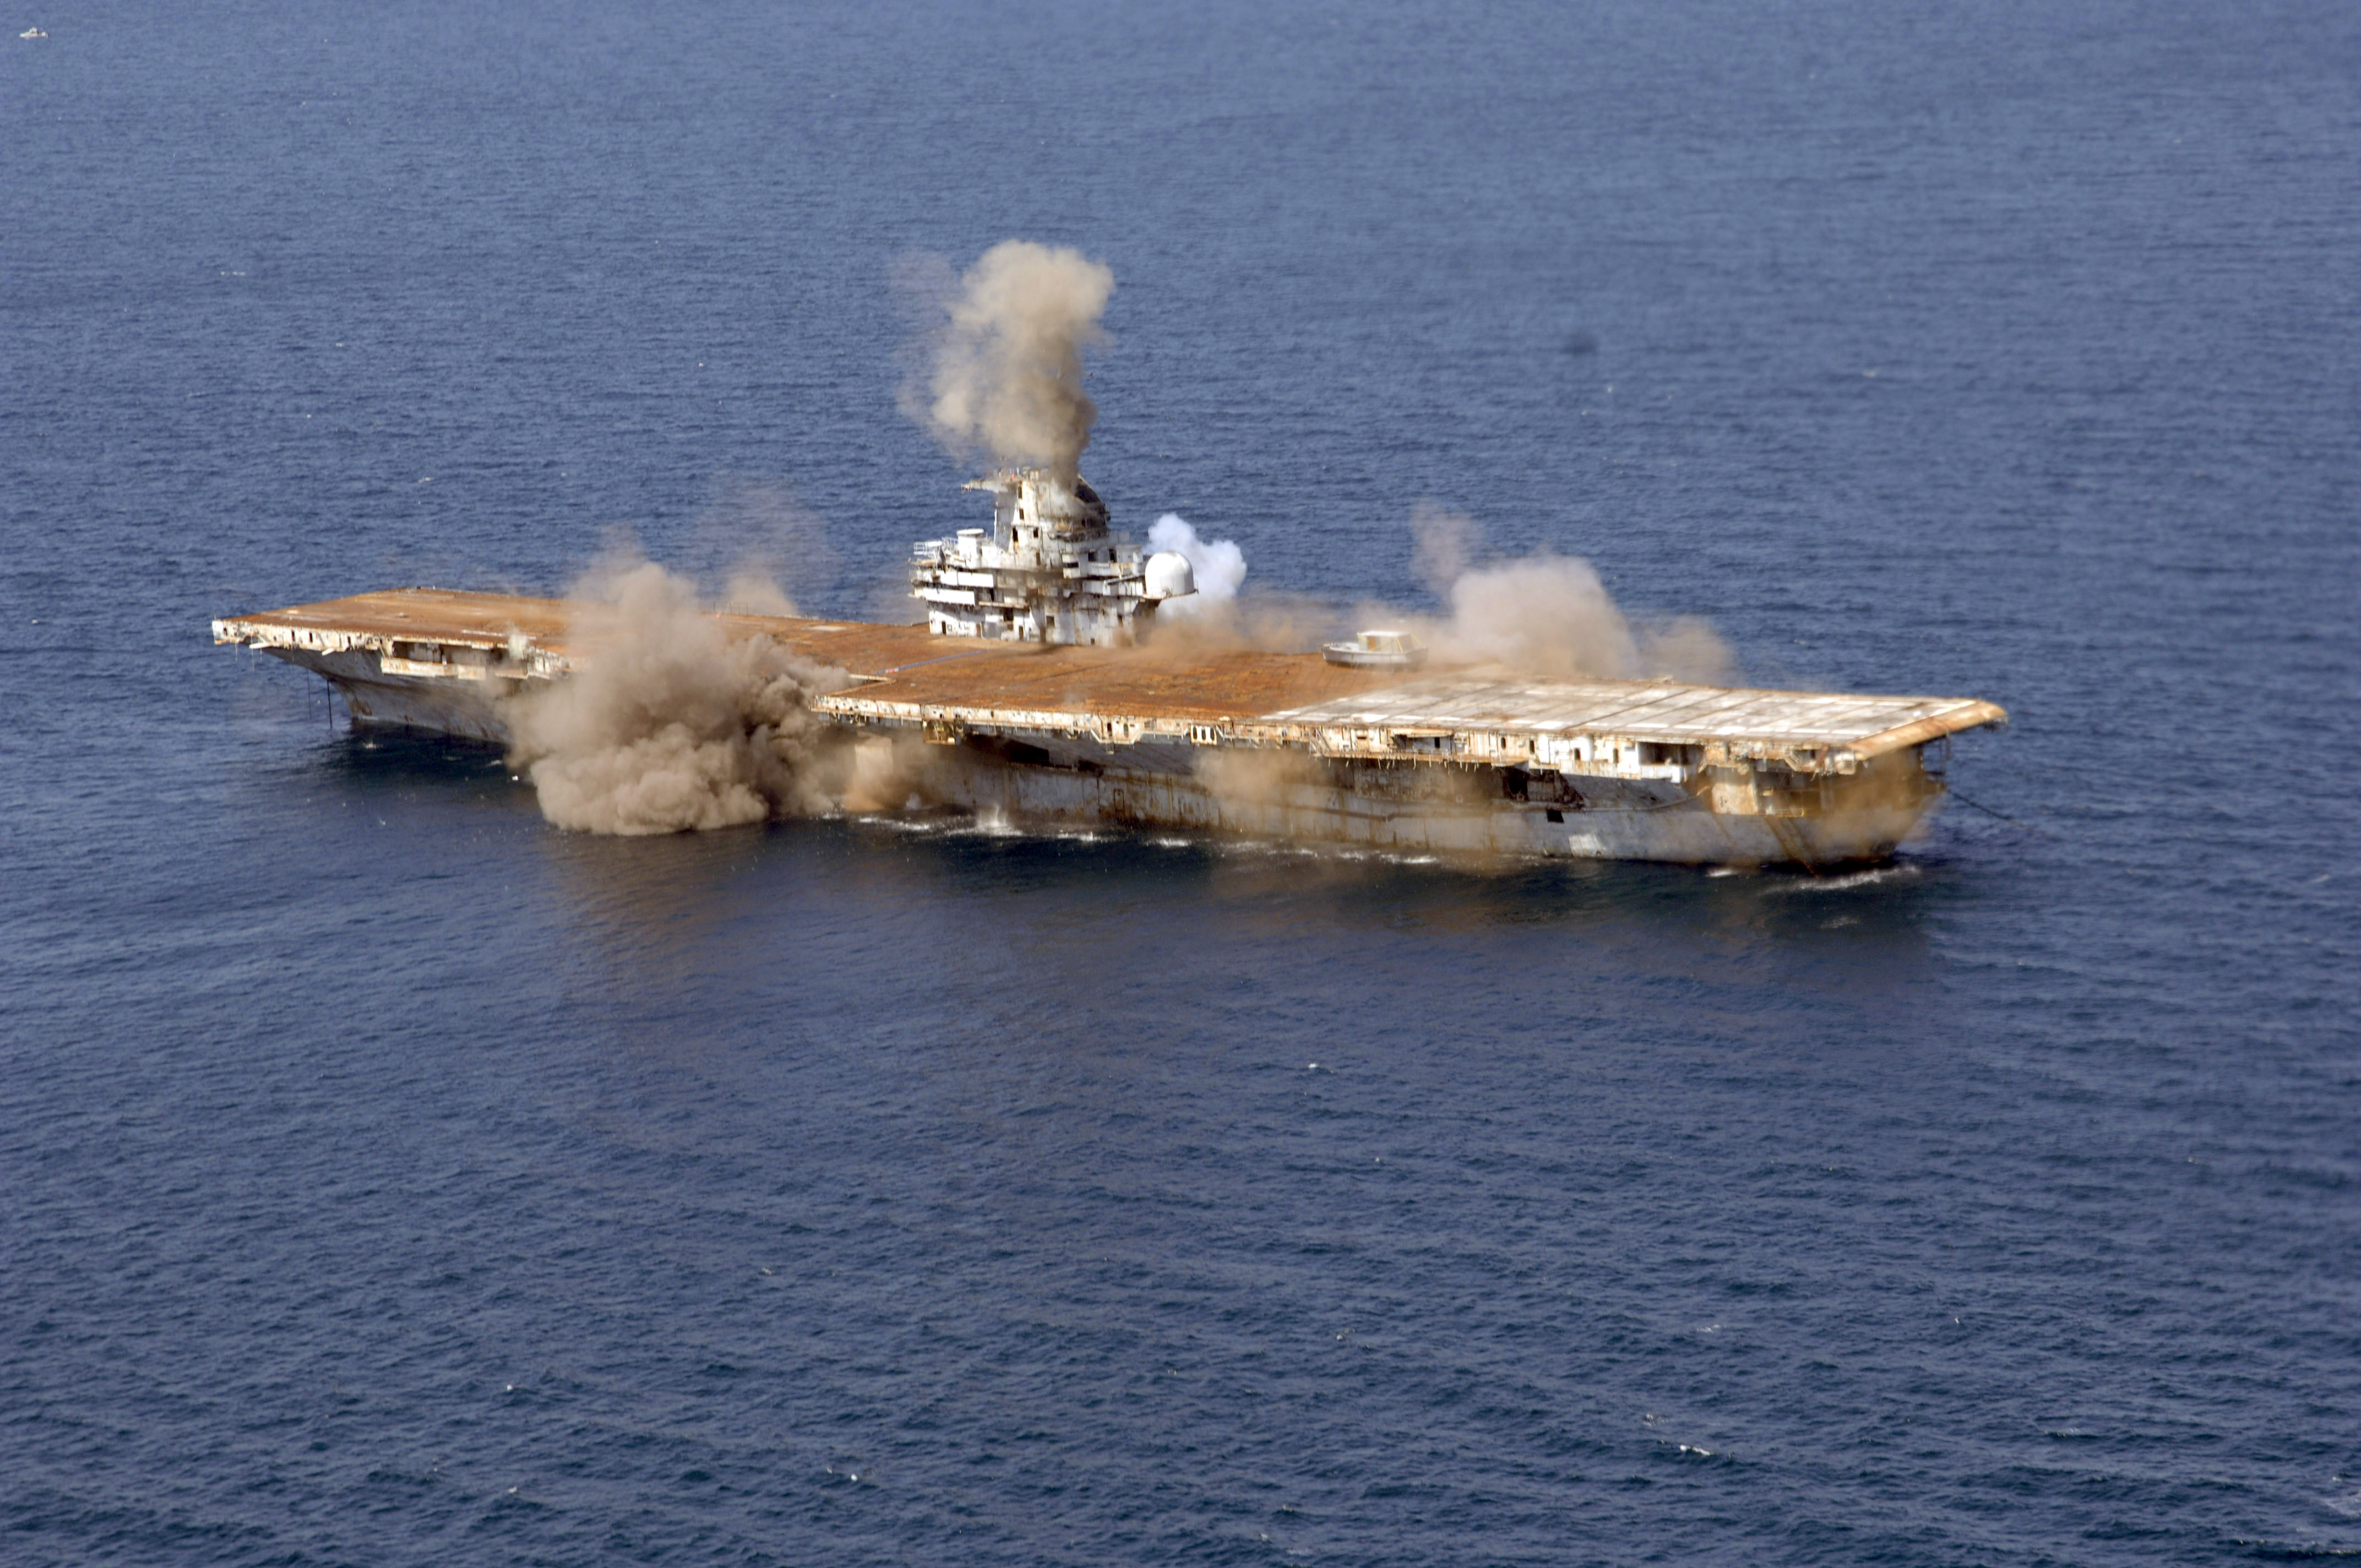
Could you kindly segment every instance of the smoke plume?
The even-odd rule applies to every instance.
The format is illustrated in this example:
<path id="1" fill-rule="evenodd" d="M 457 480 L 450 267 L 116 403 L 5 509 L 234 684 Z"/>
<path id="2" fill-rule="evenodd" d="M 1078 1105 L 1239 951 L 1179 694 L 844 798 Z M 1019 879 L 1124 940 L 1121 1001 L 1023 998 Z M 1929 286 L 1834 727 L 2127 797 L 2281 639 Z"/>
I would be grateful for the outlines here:
<path id="1" fill-rule="evenodd" d="M 1217 614 L 1235 599 L 1247 570 L 1243 552 L 1235 542 L 1205 540 L 1179 514 L 1168 512 L 1159 517 L 1150 528 L 1148 543 L 1151 552 L 1177 552 L 1189 561 L 1195 582 L 1195 594 L 1169 601 L 1159 609 L 1158 615 L 1188 619 Z"/>
<path id="2" fill-rule="evenodd" d="M 1074 249 L 1009 239 L 989 249 L 960 280 L 956 296 L 946 301 L 933 330 L 924 421 L 956 456 L 982 455 L 1001 465 L 1040 466 L 1070 487 L 1077 480 L 1080 457 L 1088 444 L 1097 410 L 1082 389 L 1082 351 L 1106 340 L 1099 321 L 1115 286 L 1112 270 Z"/>
<path id="3" fill-rule="evenodd" d="M 1494 664 L 1541 676 L 1627 678 L 1658 675 L 1705 682 L 1727 680 L 1732 665 L 1728 647 L 1704 620 L 1686 617 L 1635 630 L 1587 562 L 1544 550 L 1509 561 L 1474 565 L 1484 553 L 1484 531 L 1471 516 L 1423 500 L 1413 508 L 1414 570 L 1449 606 L 1448 619 L 1415 623 L 1444 664 Z"/>
<path id="4" fill-rule="evenodd" d="M 716 477 L 707 500 L 673 552 L 673 566 L 688 569 L 701 583 L 727 578 L 715 608 L 737 613 L 793 617 L 804 595 L 826 595 L 840 576 L 840 560 L 831 543 L 829 523 L 781 479 L 753 474 L 726 474 Z"/>
<path id="5" fill-rule="evenodd" d="M 545 818 L 560 828 L 609 834 L 641 835 L 712 828 L 829 809 L 854 770 L 848 746 L 806 707 L 806 696 L 849 685 L 850 676 L 799 657 L 764 635 L 736 635 L 705 610 L 690 583 L 650 562 L 618 560 L 576 586 L 577 612 L 570 636 L 590 650 L 582 666 L 567 677 L 504 699 L 501 711 L 512 738 L 509 764 L 531 779 Z"/>
<path id="6" fill-rule="evenodd" d="M 1448 598 L 1452 587 L 1465 572 L 1482 544 L 1482 528 L 1471 515 L 1448 509 L 1428 498 L 1413 502 L 1411 522 L 1413 537 L 1412 571 L 1422 584 L 1440 597 Z"/>

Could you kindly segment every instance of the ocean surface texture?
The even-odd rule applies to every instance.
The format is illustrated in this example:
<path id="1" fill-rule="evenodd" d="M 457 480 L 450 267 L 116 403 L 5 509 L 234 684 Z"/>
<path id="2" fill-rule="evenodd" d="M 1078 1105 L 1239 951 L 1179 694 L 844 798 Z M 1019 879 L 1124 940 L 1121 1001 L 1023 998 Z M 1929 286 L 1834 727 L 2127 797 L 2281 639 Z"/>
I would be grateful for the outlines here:
<path id="1" fill-rule="evenodd" d="M 2185 1564 L 2361 1553 L 2361 7 L 2303 3 L 978 5 L 31 3 L 0 35 L 0 1562 L 14 1564 Z M 1587 557 L 1633 615 L 1708 617 L 1753 683 L 1989 696 L 2015 722 L 1959 748 L 1958 802 L 1893 866 L 1828 878 L 1598 864 L 1493 870 L 1184 838 L 832 819 L 633 841 L 555 831 L 496 756 L 350 730 L 316 680 L 208 638 L 208 617 L 411 583 L 555 592 L 620 539 L 706 581 L 766 558 L 808 609 L 891 610 L 908 543 L 980 521 L 968 473 L 904 412 L 912 280 L 1014 236 L 1081 247 L 1115 269 L 1087 473 L 1135 535 L 1167 510 L 1246 552 L 1248 594 L 1422 609 L 1408 520 L 1422 499 L 1472 513 L 1498 550 Z"/>

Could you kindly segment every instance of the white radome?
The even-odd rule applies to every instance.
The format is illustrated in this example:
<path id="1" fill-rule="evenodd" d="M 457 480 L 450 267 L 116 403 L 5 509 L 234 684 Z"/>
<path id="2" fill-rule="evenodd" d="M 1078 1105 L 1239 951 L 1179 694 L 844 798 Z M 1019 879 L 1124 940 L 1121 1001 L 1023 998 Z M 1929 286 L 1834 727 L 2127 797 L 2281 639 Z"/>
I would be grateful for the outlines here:
<path id="1" fill-rule="evenodd" d="M 1196 592 L 1193 570 L 1185 555 L 1170 551 L 1152 554 L 1145 564 L 1144 597 L 1154 601 L 1191 596 Z"/>

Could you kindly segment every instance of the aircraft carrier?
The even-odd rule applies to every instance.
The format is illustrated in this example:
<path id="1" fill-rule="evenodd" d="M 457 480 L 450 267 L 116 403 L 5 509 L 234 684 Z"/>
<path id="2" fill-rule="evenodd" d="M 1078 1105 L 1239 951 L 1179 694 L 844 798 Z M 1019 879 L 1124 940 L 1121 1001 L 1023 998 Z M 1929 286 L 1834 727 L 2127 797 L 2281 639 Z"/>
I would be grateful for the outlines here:
<path id="1" fill-rule="evenodd" d="M 1151 634 L 1159 607 L 1194 591 L 1186 560 L 1142 554 L 1109 531 L 1104 509 L 1086 485 L 1016 469 L 979 483 L 995 496 L 994 525 L 914 547 L 911 582 L 929 618 L 922 626 L 747 615 L 716 617 L 732 634 L 764 638 L 844 679 L 807 702 L 853 745 L 924 740 L 917 798 L 1025 821 L 1107 823 L 1469 854 L 1823 867 L 1890 857 L 1943 798 L 1951 735 L 2007 720 L 2003 708 L 1977 698 L 1765 691 L 1656 680 L 1536 680 L 1500 668 L 1429 668 L 1413 639 L 1381 630 L 1321 652 L 1223 650 Z M 500 698 L 575 674 L 598 656 L 595 618 L 566 600 L 409 587 L 214 620 L 215 642 L 251 646 L 320 674 L 342 691 L 356 724 L 406 726 L 497 744 L 508 741 Z"/>

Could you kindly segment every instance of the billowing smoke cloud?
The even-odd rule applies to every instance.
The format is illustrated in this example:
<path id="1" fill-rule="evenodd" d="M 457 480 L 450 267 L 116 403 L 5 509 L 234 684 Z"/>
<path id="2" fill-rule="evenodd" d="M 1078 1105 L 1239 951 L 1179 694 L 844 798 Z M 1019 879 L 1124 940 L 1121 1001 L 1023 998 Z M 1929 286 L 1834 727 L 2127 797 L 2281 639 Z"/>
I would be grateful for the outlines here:
<path id="1" fill-rule="evenodd" d="M 1484 532 L 1473 517 L 1423 500 L 1413 508 L 1414 570 L 1450 607 L 1447 620 L 1416 620 L 1441 664 L 1498 664 L 1542 676 L 1630 678 L 1654 674 L 1708 682 L 1728 679 L 1732 663 L 1727 646 L 1705 621 L 1688 617 L 1635 630 L 1587 562 L 1545 551 L 1505 562 L 1472 565 L 1483 555 Z"/>
<path id="2" fill-rule="evenodd" d="M 805 593 L 825 594 L 835 585 L 841 566 L 826 520 L 804 503 L 794 488 L 779 479 L 757 475 L 730 474 L 715 478 L 708 499 L 671 554 L 674 568 L 688 570 L 701 582 L 727 579 L 715 608 L 740 613 L 793 617 Z"/>
<path id="3" fill-rule="evenodd" d="M 983 455 L 998 464 L 1040 466 L 1071 486 L 1097 413 L 1082 387 L 1082 351 L 1106 340 L 1099 321 L 1115 286 L 1111 269 L 1073 249 L 1009 239 L 991 248 L 960 279 L 956 295 L 944 301 L 934 324 L 923 409 L 925 421 L 955 456 Z"/>
<path id="4" fill-rule="evenodd" d="M 1234 541 L 1204 541 L 1180 514 L 1168 512 L 1158 518 L 1148 533 L 1150 552 L 1176 552 L 1189 560 L 1197 591 L 1192 595 L 1167 602 L 1158 610 L 1159 616 L 1176 616 L 1185 619 L 1217 614 L 1235 598 L 1247 570 L 1243 552 Z"/>
<path id="5" fill-rule="evenodd" d="M 806 697 L 851 684 L 845 673 L 804 660 L 764 635 L 737 635 L 706 612 L 690 583 L 649 562 L 626 559 L 609 564 L 572 591 L 581 602 L 571 635 L 591 650 L 582 668 L 565 679 L 506 698 L 501 712 L 512 737 L 510 764 L 531 779 L 546 819 L 560 828 L 627 836 L 706 829 L 826 810 L 836 803 L 855 769 L 847 743 L 806 707 Z"/>

